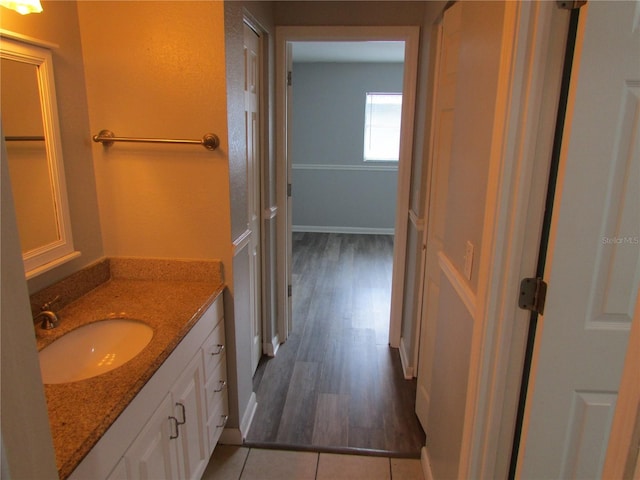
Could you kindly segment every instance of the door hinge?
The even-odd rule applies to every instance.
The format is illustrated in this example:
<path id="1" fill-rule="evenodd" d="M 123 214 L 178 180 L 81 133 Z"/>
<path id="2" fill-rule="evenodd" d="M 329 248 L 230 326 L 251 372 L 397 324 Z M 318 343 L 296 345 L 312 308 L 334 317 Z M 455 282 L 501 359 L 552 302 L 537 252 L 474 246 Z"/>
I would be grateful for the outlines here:
<path id="1" fill-rule="evenodd" d="M 292 297 L 292 285 L 288 285 L 288 297 Z"/>
<path id="2" fill-rule="evenodd" d="M 543 314 L 546 296 L 547 286 L 543 279 L 538 277 L 539 278 L 524 278 L 521 282 L 520 286 L 519 305 L 520 308 L 538 313 Z"/>
<path id="3" fill-rule="evenodd" d="M 288 71 L 287 74 L 287 84 L 288 86 L 292 86 L 292 71 Z"/>
<path id="4" fill-rule="evenodd" d="M 287 185 L 287 197 L 291 197 L 292 195 L 292 185 L 293 184 L 289 183 Z"/>
<path id="5" fill-rule="evenodd" d="M 578 9 L 585 5 L 588 2 L 585 0 L 557 0 L 556 3 L 559 9 L 572 10 Z"/>

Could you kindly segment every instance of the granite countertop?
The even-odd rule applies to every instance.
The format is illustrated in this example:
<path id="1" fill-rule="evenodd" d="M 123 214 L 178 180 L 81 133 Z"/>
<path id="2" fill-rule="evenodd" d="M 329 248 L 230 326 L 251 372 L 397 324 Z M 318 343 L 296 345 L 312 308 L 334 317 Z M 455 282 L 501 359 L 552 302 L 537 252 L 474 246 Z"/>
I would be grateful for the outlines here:
<path id="1" fill-rule="evenodd" d="M 112 278 L 57 311 L 60 322 L 59 327 L 46 331 L 36 327 L 37 345 L 40 350 L 61 336 L 78 327 L 101 319 L 126 317 L 140 320 L 153 328 L 154 334 L 149 344 L 134 358 L 120 367 L 98 376 L 77 382 L 45 385 L 51 431 L 56 454 L 59 477 L 64 479 L 70 474 L 137 394 L 206 310 L 223 290 L 223 283 L 214 278 L 209 281 L 192 281 L 157 279 Z"/>

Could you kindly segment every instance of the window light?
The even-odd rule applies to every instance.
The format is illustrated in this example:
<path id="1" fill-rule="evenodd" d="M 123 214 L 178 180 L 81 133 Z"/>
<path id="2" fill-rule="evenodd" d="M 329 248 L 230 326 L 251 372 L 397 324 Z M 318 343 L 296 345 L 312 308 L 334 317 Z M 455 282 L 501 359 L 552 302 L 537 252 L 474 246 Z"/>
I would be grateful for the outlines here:
<path id="1" fill-rule="evenodd" d="M 400 133 L 402 105 L 402 93 L 368 93 L 366 96 L 364 137 L 364 161 L 398 161 L 399 157 Z"/>

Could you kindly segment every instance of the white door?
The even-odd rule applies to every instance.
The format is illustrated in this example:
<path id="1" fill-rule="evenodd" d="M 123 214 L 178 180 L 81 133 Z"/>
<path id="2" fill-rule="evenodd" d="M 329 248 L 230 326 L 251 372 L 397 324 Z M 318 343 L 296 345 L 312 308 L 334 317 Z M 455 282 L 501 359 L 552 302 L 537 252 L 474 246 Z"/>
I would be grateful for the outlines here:
<path id="1" fill-rule="evenodd" d="M 427 420 L 430 400 L 433 356 L 435 348 L 436 323 L 441 271 L 438 260 L 438 253 L 443 250 L 444 223 L 446 208 L 449 163 L 453 133 L 455 98 L 455 90 L 457 82 L 458 56 L 460 37 L 462 3 L 456 3 L 445 11 L 439 35 L 440 44 L 433 121 L 434 128 L 430 178 L 429 207 L 425 210 L 429 212 L 426 245 L 427 253 L 423 294 L 423 308 L 421 326 L 417 377 L 416 412 L 425 431 L 427 431 Z"/>
<path id="2" fill-rule="evenodd" d="M 545 275 L 549 288 L 544 315 L 539 319 L 517 472 L 518 478 L 598 478 L 601 474 L 619 386 L 640 273 L 640 2 L 592 2 L 581 8 L 567 115 Z"/>
<path id="3" fill-rule="evenodd" d="M 248 246 L 249 252 L 250 288 L 249 297 L 250 305 L 252 345 L 251 352 L 252 373 L 255 371 L 262 354 L 260 300 L 260 223 L 261 219 L 260 184 L 259 96 L 260 64 L 260 39 L 253 29 L 244 23 L 244 63 L 245 67 L 244 76 L 245 81 L 244 86 L 245 119 L 246 137 L 247 196 L 248 214 L 248 229 L 251 233 Z"/>

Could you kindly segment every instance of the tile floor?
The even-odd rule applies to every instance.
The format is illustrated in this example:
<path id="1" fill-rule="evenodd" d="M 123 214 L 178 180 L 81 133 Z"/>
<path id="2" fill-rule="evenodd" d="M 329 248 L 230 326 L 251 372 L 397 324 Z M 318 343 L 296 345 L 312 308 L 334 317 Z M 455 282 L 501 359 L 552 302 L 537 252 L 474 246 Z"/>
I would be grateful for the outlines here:
<path id="1" fill-rule="evenodd" d="M 411 459 L 365 456 L 299 451 L 272 450 L 222 445 L 218 445 L 201 480 L 366 480 L 424 480 L 419 459 Z"/>

